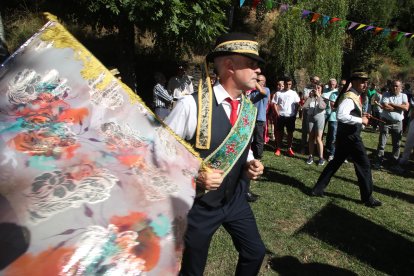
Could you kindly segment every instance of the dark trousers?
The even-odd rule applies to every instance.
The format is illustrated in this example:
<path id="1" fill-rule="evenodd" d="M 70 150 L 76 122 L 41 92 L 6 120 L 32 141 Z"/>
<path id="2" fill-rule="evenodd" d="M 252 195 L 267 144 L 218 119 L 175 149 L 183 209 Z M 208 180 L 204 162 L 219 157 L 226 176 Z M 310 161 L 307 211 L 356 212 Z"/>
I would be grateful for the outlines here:
<path id="1" fill-rule="evenodd" d="M 264 141 L 264 136 L 265 122 L 261 121 L 256 121 L 256 122 L 253 134 L 253 141 L 251 145 L 251 147 L 255 159 L 260 159 L 263 157 Z"/>
<path id="2" fill-rule="evenodd" d="M 252 210 L 246 199 L 245 192 L 245 186 L 242 190 L 239 183 L 236 193 L 230 202 L 219 208 L 212 209 L 195 202 L 188 215 L 188 225 L 184 240 L 185 244 L 180 275 L 203 275 L 207 259 L 209 247 L 212 237 L 221 224 L 230 235 L 234 245 L 239 254 L 235 275 L 257 275 L 260 269 L 265 253 L 265 247 L 261 239 Z"/>
<path id="3" fill-rule="evenodd" d="M 303 150 L 307 147 L 308 143 L 308 120 L 307 109 L 304 109 L 303 111 L 302 122 L 302 126 L 301 131 L 302 129 L 301 138 L 301 149 Z"/>
<path id="4" fill-rule="evenodd" d="M 353 161 L 356 174 L 358 179 L 358 183 L 360 190 L 361 200 L 364 202 L 368 200 L 371 196 L 373 187 L 370 163 L 364 146 L 360 136 L 356 134 L 352 135 L 347 135 L 343 134 L 338 130 L 336 150 L 335 152 L 334 159 L 325 167 L 313 189 L 317 192 L 321 192 L 326 188 L 330 181 L 332 176 L 333 176 L 343 163 L 347 157 L 351 157 Z"/>
<path id="5" fill-rule="evenodd" d="M 328 121 L 328 129 L 326 139 L 326 143 L 325 147 L 327 152 L 330 156 L 334 156 L 335 154 L 336 133 L 337 131 L 337 121 Z"/>

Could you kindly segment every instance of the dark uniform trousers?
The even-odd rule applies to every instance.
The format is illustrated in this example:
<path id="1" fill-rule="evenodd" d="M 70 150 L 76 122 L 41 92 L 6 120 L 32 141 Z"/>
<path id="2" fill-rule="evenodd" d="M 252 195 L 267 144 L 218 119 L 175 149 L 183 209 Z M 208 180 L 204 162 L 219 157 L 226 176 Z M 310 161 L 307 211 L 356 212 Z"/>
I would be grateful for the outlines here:
<path id="1" fill-rule="evenodd" d="M 194 203 L 187 217 L 187 228 L 184 239 L 185 244 L 180 275 L 190 275 L 194 276 L 203 275 L 207 259 L 209 247 L 212 237 L 219 227 L 223 225 L 224 229 L 229 233 L 231 237 L 236 249 L 239 253 L 239 258 L 236 270 L 236 275 L 257 275 L 260 269 L 265 253 L 265 247 L 259 234 L 254 216 L 246 197 L 247 187 L 249 181 L 244 174 L 243 170 L 248 154 L 248 147 L 246 147 L 240 158 L 236 161 L 231 170 L 227 175 L 218 189 L 207 193 L 200 197 L 195 199 Z M 211 145 L 209 150 L 198 150 L 202 158 L 206 158 L 219 147 L 228 134 L 232 127 L 228 118 L 222 106 L 215 101 L 212 107 L 212 120 Z M 196 92 L 193 96 L 197 104 Z"/>
<path id="2" fill-rule="evenodd" d="M 235 275 L 257 275 L 259 271 L 265 255 L 265 247 L 261 239 L 252 210 L 246 199 L 246 185 L 245 180 L 240 180 L 234 195 L 230 201 L 221 207 L 212 208 L 196 200 L 188 215 L 188 227 L 185 236 L 185 246 L 182 263 L 182 267 L 179 275 L 203 275 L 208 255 L 209 246 L 213 235 L 222 224 L 225 229 L 229 233 L 236 249 L 239 253 L 239 257 L 235 273 Z"/>
<path id="3" fill-rule="evenodd" d="M 327 165 L 321 174 L 314 188 L 314 192 L 322 192 L 329 183 L 331 178 L 344 162 L 346 158 L 351 157 L 353 161 L 356 174 L 358 179 L 358 184 L 360 189 L 361 199 L 364 203 L 369 199 L 372 193 L 373 186 L 370 162 L 366 153 L 365 147 L 360 136 L 360 127 L 355 131 L 348 131 L 349 128 L 355 128 L 355 127 L 338 122 L 337 143 L 334 159 Z"/>
<path id="4" fill-rule="evenodd" d="M 263 121 L 256 121 L 256 122 L 253 134 L 253 141 L 251 144 L 251 148 L 253 152 L 254 158 L 259 160 L 263 157 L 264 143 L 264 138 L 265 122 Z"/>

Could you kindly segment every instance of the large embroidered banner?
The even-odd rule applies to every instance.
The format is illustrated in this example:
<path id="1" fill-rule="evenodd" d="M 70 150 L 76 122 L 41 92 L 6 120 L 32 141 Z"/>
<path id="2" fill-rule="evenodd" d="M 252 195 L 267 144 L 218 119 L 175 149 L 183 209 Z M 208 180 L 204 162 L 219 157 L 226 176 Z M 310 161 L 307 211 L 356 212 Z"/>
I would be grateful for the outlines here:
<path id="1" fill-rule="evenodd" d="M 153 114 L 131 90 L 117 79 L 58 23 L 51 20 L 2 65 L 0 74 L 0 275 L 115 275 L 177 275 L 187 212 L 192 204 L 195 193 L 193 178 L 200 166 L 200 160 L 185 143 L 176 139 L 171 132 L 156 119 Z"/>

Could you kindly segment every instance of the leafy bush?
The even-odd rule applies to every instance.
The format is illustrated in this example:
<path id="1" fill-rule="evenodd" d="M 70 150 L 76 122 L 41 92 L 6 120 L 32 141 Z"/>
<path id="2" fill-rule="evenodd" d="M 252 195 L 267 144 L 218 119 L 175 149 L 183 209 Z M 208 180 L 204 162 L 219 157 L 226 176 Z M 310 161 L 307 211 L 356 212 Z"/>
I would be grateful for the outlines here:
<path id="1" fill-rule="evenodd" d="M 403 66 L 407 65 L 414 60 L 413 59 L 413 58 L 409 52 L 408 48 L 407 47 L 399 46 L 401 47 L 396 47 L 390 54 L 390 56 L 397 65 Z"/>
<path id="2" fill-rule="evenodd" d="M 27 10 L 25 11 L 15 11 L 12 13 L 7 13 L 4 19 L 4 25 L 6 37 L 6 41 L 9 51 L 13 52 L 29 38 L 39 30 L 45 23 L 45 18 L 41 15 Z"/>

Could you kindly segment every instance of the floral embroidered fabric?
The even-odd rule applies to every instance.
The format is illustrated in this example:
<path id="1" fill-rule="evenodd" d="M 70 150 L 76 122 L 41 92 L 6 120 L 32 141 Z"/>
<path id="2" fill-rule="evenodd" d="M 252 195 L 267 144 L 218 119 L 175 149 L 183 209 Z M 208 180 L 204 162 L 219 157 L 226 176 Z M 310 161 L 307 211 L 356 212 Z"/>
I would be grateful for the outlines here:
<path id="1" fill-rule="evenodd" d="M 0 207 L 0 231 L 0 244 L 11 247 L 1 249 L 13 256 L 6 264 L 2 259 L 1 275 L 148 275 L 177 274 L 186 224 L 186 215 L 192 205 L 195 194 L 194 177 L 200 168 L 201 160 L 190 148 L 160 123 L 135 93 L 117 79 L 58 23 L 51 20 L 3 64 L 0 70 Z M 5 242 L 1 241 L 6 237 L 15 237 Z"/>

